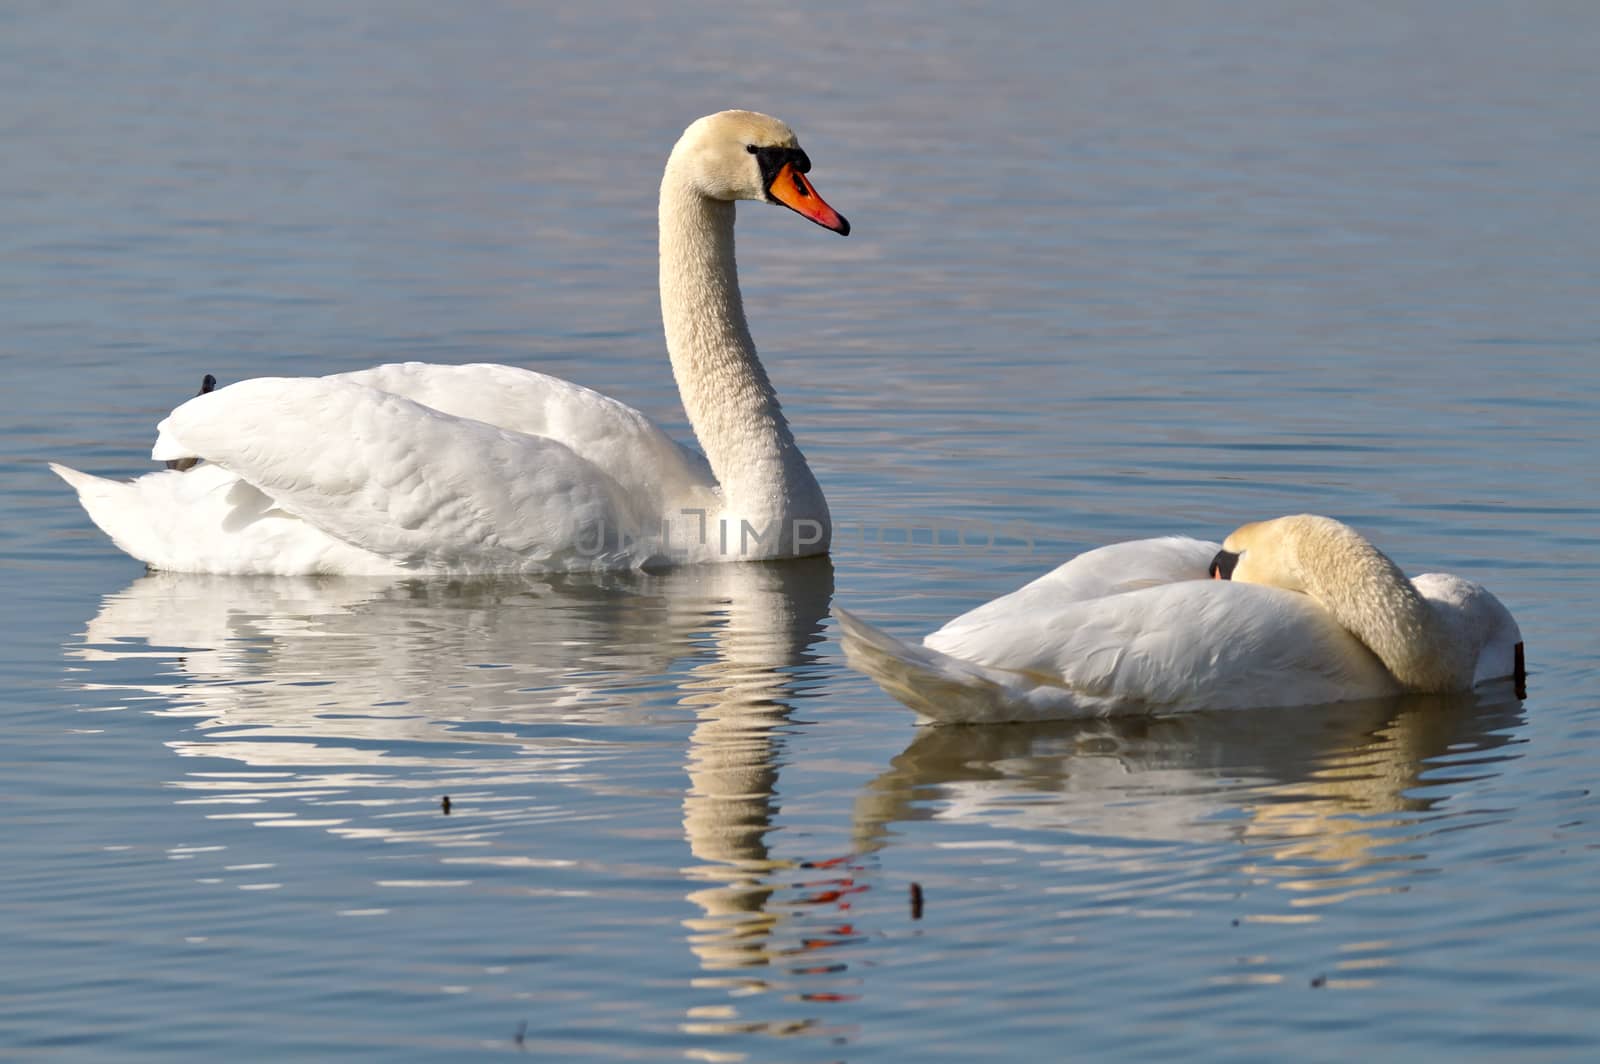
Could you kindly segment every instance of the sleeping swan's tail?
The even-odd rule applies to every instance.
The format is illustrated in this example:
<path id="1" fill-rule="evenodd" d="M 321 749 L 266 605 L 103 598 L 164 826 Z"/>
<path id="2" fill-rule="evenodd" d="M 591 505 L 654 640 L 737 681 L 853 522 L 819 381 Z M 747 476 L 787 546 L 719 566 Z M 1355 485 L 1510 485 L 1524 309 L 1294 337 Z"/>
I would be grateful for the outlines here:
<path id="1" fill-rule="evenodd" d="M 885 690 L 914 710 L 922 722 L 945 723 L 969 723 L 1010 719 L 1000 708 L 1018 700 L 1019 675 L 964 661 L 923 646 L 905 643 L 837 606 L 833 612 L 843 631 L 842 645 L 849 663 L 875 680 Z"/>

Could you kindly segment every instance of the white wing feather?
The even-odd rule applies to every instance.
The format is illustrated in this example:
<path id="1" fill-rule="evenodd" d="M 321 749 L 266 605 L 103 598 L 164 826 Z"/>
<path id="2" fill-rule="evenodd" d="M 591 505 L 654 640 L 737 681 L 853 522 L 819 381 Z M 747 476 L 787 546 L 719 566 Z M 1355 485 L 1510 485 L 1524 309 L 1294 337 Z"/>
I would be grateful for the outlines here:
<path id="1" fill-rule="evenodd" d="M 160 424 L 155 459 L 196 455 L 230 472 L 272 500 L 276 507 L 333 537 L 404 568 L 481 571 L 604 565 L 607 539 L 620 528 L 638 526 L 614 480 L 562 443 L 451 415 L 399 395 L 340 378 L 258 378 L 197 397 L 180 406 Z"/>
<path id="2" fill-rule="evenodd" d="M 960 616 L 913 647 L 840 610 L 849 659 L 928 720 L 950 722 L 1051 719 L 1317 703 L 1394 694 L 1399 688 L 1375 656 L 1306 596 L 1269 587 L 1203 579 L 1217 544 L 1173 538 L 1117 544 L 1082 555 L 1021 589 Z"/>
<path id="3" fill-rule="evenodd" d="M 951 620 L 935 636 L 955 635 L 964 629 L 1019 615 L 1029 615 L 1037 608 L 1055 608 L 1062 603 L 1091 600 L 1130 590 L 1207 577 L 1209 564 L 1220 548 L 1220 544 L 1175 536 L 1122 542 L 1097 548 L 1079 555 L 1015 591 L 999 597 Z"/>
<path id="4" fill-rule="evenodd" d="M 638 410 L 589 389 L 547 375 L 505 366 L 402 363 L 321 378 L 261 378 L 195 397 L 161 422 L 152 456 L 158 460 L 196 458 L 208 463 L 181 474 L 153 473 L 129 482 L 110 481 L 58 466 L 92 517 L 125 551 L 159 569 L 225 573 L 323 573 L 472 572 L 638 567 L 670 556 L 664 523 L 672 523 L 678 553 L 694 549 L 682 526 L 689 515 L 719 512 L 722 498 L 706 459 L 674 441 Z"/>
<path id="5" fill-rule="evenodd" d="M 408 398 L 441 412 L 561 443 L 593 464 L 618 484 L 629 498 L 643 501 L 659 512 L 678 504 L 692 491 L 715 492 L 716 480 L 705 457 L 672 439 L 640 411 L 596 391 L 559 378 L 511 366 L 492 364 L 442 365 L 412 362 L 383 365 L 330 378 L 364 385 Z"/>

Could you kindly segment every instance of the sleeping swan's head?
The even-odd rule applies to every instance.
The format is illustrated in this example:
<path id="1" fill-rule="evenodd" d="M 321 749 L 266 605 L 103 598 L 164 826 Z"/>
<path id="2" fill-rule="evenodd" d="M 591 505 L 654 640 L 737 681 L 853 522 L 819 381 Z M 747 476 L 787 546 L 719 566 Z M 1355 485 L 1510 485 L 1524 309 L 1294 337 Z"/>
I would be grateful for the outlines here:
<path id="1" fill-rule="evenodd" d="M 1333 520 L 1309 515 L 1295 515 L 1243 525 L 1228 536 L 1211 564 L 1210 575 L 1214 578 L 1269 585 L 1300 592 L 1307 591 L 1300 562 L 1301 547 L 1313 531 L 1345 530 L 1354 538 L 1360 540 L 1353 531 Z"/>
<path id="2" fill-rule="evenodd" d="M 705 198 L 719 201 L 758 200 L 783 205 L 826 228 L 847 236 L 850 224 L 820 197 L 805 175 L 812 164 L 791 129 L 780 120 L 754 111 L 728 110 L 698 119 L 685 130 L 669 157 L 666 180 L 684 183 Z"/>
<path id="3" fill-rule="evenodd" d="M 1228 536 L 1210 567 L 1212 578 L 1268 585 L 1310 595 L 1325 607 L 1339 623 L 1369 647 L 1408 689 L 1427 692 L 1463 690 L 1486 680 L 1511 677 L 1521 686 L 1525 673 L 1520 630 L 1509 611 L 1495 596 L 1476 583 L 1446 574 L 1425 574 L 1410 581 L 1395 563 L 1352 528 L 1331 518 L 1302 514 L 1244 525 Z"/>

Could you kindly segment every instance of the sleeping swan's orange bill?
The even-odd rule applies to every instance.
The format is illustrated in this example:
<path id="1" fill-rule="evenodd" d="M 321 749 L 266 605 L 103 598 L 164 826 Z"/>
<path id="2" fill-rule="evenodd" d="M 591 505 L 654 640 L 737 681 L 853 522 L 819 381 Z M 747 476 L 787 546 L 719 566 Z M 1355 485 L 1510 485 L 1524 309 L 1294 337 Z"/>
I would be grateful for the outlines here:
<path id="1" fill-rule="evenodd" d="M 848 221 L 824 201 L 817 193 L 806 177 L 790 162 L 783 165 L 769 185 L 768 193 L 776 201 L 818 224 L 842 235 L 848 235 L 850 228 Z"/>

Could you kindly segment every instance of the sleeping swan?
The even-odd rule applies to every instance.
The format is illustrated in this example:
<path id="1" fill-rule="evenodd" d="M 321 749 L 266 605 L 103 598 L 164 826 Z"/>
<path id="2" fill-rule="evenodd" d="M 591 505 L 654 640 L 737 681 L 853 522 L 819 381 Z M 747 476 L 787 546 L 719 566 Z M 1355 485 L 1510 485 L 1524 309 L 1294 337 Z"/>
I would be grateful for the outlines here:
<path id="1" fill-rule="evenodd" d="M 1035 720 L 1325 703 L 1414 692 L 1462 691 L 1488 680 L 1524 677 L 1521 632 L 1508 610 L 1482 586 L 1452 575 L 1426 573 L 1409 581 L 1392 561 L 1353 529 L 1328 517 L 1298 515 L 1245 525 L 1220 545 L 1179 537 L 1128 542 L 1087 552 L 1016 591 L 957 617 L 916 646 L 904 643 L 839 609 L 847 658 L 930 723 Z"/>
<path id="2" fill-rule="evenodd" d="M 175 466 L 125 483 L 51 465 L 75 490 L 91 518 L 122 549 L 156 569 L 235 574 L 400 574 L 627 568 L 689 562 L 752 560 L 827 553 L 832 532 L 828 507 L 784 416 L 747 328 L 736 273 L 734 245 L 735 200 L 778 203 L 833 231 L 848 235 L 849 223 L 820 198 L 806 177 L 811 162 L 786 124 L 753 111 L 725 111 L 691 123 L 670 154 L 660 189 L 660 293 L 667 346 L 680 395 L 705 457 L 676 443 L 640 412 L 616 400 L 556 378 L 507 366 L 399 364 L 319 378 L 258 378 L 196 396 L 161 421 L 152 457 Z"/>

